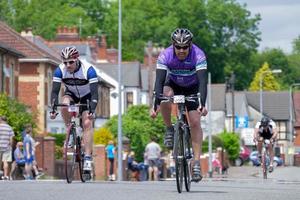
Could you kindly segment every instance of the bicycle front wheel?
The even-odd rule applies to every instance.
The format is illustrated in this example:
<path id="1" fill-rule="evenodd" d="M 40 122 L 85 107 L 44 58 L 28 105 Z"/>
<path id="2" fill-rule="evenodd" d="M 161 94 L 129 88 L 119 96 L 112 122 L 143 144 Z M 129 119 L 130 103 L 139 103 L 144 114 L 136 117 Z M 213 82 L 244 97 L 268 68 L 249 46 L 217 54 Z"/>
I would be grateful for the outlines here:
<path id="1" fill-rule="evenodd" d="M 77 156 L 76 160 L 78 163 L 78 167 L 80 179 L 82 182 L 86 182 L 86 180 L 84 176 L 83 170 L 84 160 L 84 151 L 81 145 L 82 138 L 78 136 L 76 139 L 76 152 Z"/>
<path id="2" fill-rule="evenodd" d="M 263 177 L 265 179 L 267 179 L 267 158 L 266 151 L 263 147 L 262 160 Z"/>
<path id="3" fill-rule="evenodd" d="M 174 155 L 175 161 L 176 179 L 177 189 L 178 193 L 182 193 L 183 177 L 184 170 L 183 168 L 184 162 L 184 158 L 183 137 L 182 131 L 179 123 L 178 122 L 175 126 L 174 141 Z"/>
<path id="4" fill-rule="evenodd" d="M 71 183 L 73 180 L 76 162 L 76 154 L 77 156 L 76 148 L 76 144 L 75 129 L 71 124 L 69 128 L 68 126 L 68 130 L 66 135 L 66 139 L 64 145 L 64 162 L 65 174 L 67 182 L 67 183 Z"/>
<path id="5" fill-rule="evenodd" d="M 192 153 L 191 144 L 191 139 L 189 129 L 188 127 L 185 127 L 184 132 L 184 179 L 186 191 L 189 192 L 191 187 L 191 173 L 192 169 L 191 162 Z"/>

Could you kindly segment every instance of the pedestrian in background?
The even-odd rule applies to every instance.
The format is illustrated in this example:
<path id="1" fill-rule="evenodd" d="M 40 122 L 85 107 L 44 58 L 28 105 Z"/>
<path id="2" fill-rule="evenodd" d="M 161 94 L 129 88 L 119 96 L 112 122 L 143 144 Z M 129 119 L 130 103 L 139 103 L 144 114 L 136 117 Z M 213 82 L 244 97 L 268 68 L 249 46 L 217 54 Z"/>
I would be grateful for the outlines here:
<path id="1" fill-rule="evenodd" d="M 12 162 L 12 145 L 14 134 L 14 133 L 11 127 L 7 124 L 7 120 L 5 116 L 0 116 L 0 157 L 1 163 L 0 167 L 1 169 L 3 164 L 3 168 L 4 174 L 3 172 L 2 180 L 9 180 L 9 163 Z"/>
<path id="2" fill-rule="evenodd" d="M 110 181 L 114 181 L 115 180 L 114 167 L 115 150 L 115 148 L 114 144 L 112 140 L 110 140 L 106 148 L 107 158 L 109 159 L 110 165 L 109 170 L 110 168 L 109 173 L 109 179 Z"/>
<path id="3" fill-rule="evenodd" d="M 153 137 L 152 136 L 151 141 L 149 144 L 148 143 L 145 149 L 145 154 L 147 158 L 149 166 L 148 169 L 148 174 L 149 180 L 153 180 L 156 181 L 158 180 L 159 172 L 158 168 L 160 160 L 161 153 L 161 149 L 159 145 L 155 142 L 155 138 Z"/>

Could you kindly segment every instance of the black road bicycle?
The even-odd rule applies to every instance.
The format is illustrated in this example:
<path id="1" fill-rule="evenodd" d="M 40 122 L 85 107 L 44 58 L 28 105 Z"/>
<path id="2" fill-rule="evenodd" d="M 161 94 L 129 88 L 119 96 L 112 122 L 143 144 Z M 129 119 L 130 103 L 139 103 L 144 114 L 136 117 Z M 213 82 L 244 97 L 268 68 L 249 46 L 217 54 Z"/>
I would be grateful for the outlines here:
<path id="1" fill-rule="evenodd" d="M 262 156 L 261 161 L 262 159 L 262 163 L 263 177 L 265 179 L 267 179 L 267 175 L 270 162 L 270 161 L 269 157 L 270 158 L 268 149 L 273 147 L 272 146 L 271 141 L 267 139 L 264 139 L 262 145 Z"/>
<path id="2" fill-rule="evenodd" d="M 193 151 L 191 143 L 191 137 L 190 130 L 187 119 L 186 112 L 185 101 L 195 101 L 200 98 L 200 94 L 188 96 L 180 95 L 175 95 L 171 97 L 161 97 L 163 103 L 164 102 L 168 101 L 178 105 L 177 119 L 174 128 L 173 156 L 175 160 L 176 180 L 178 194 L 182 192 L 183 180 L 184 180 L 186 191 L 188 192 L 190 191 L 192 178 L 191 174 L 192 168 L 191 164 L 191 160 L 193 157 Z"/>
<path id="3" fill-rule="evenodd" d="M 68 111 L 71 115 L 71 123 L 67 126 L 66 137 L 64 143 L 63 149 L 64 169 L 67 183 L 72 183 L 75 174 L 77 169 L 78 169 L 77 173 L 79 173 L 80 181 L 85 182 L 91 179 L 91 173 L 83 170 L 84 158 L 83 140 L 82 135 L 83 137 L 83 131 L 81 123 L 81 116 L 79 111 L 81 107 L 87 106 L 89 110 L 89 102 L 86 104 L 76 104 L 72 103 L 68 104 L 55 104 L 52 108 L 52 112 L 55 112 L 54 107 L 67 107 Z"/>

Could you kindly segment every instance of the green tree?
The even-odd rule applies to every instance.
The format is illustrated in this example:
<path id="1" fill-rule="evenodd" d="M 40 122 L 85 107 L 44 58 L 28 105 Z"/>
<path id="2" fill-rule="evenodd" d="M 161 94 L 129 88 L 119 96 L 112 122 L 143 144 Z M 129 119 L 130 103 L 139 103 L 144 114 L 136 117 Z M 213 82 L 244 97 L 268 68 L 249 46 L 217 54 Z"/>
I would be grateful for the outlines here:
<path id="1" fill-rule="evenodd" d="M 292 43 L 293 45 L 293 53 L 296 54 L 300 54 L 300 34 L 298 37 L 294 39 Z"/>
<path id="2" fill-rule="evenodd" d="M 128 0 L 123 2 L 122 7 L 123 11 L 122 20 L 122 24 L 123 60 L 130 60 L 135 59 L 142 60 L 144 55 L 144 49 L 146 42 L 150 40 L 165 47 L 170 46 L 170 33 L 177 27 L 188 27 L 194 34 L 194 42 L 200 46 L 205 51 L 208 60 L 209 70 L 212 74 L 212 82 L 224 82 L 225 75 L 235 71 L 237 79 L 236 88 L 241 89 L 249 85 L 251 74 L 254 74 L 255 70 L 250 70 L 248 64 L 252 53 L 256 51 L 260 35 L 257 24 L 260 20 L 260 16 L 256 14 L 253 18 L 245 7 L 232 0 L 184 0 L 178 1 L 174 0 L 164 1 L 145 0 L 145 1 Z M 117 46 L 118 37 L 118 1 L 113 1 L 109 12 L 105 19 L 105 29 L 110 37 L 108 41 L 112 45 Z M 168 11 L 168 15 L 164 14 Z"/>
<path id="3" fill-rule="evenodd" d="M 286 89 L 288 88 L 290 84 L 294 82 L 294 79 L 291 78 L 295 76 L 294 75 L 295 71 L 290 67 L 288 60 L 288 58 L 281 49 L 273 48 L 272 49 L 268 48 L 263 51 L 263 52 L 256 54 L 255 53 L 252 57 L 252 62 L 249 63 L 250 66 L 255 66 L 251 68 L 256 71 L 258 67 L 263 65 L 266 61 L 269 65 L 271 70 L 274 69 L 281 69 L 282 73 L 276 77 L 281 86 L 282 89 Z"/>
<path id="4" fill-rule="evenodd" d="M 2 3 L 4 7 L 8 10 L 8 14 L 5 15 L 4 20 L 19 32 L 28 28 L 32 28 L 33 33 L 41 36 L 47 39 L 51 39 L 55 37 L 56 30 L 58 26 L 80 26 L 80 18 L 81 20 L 82 36 L 86 36 L 95 34 L 99 29 L 96 24 L 88 14 L 89 14 L 84 8 L 79 5 L 66 1 L 60 0 L 51 1 L 45 0 L 11 0 L 6 6 L 5 3 Z M 91 0 L 87 2 L 92 2 Z"/>
<path id="5" fill-rule="evenodd" d="M 34 121 L 34 117 L 32 113 L 30 113 L 25 105 L 21 103 L 16 100 L 9 97 L 5 94 L 0 94 L 0 115 L 5 116 L 6 116 L 8 120 L 8 124 L 12 127 L 15 134 L 17 140 L 19 141 L 21 138 L 21 132 L 23 131 L 26 124 L 32 124 L 34 128 L 36 125 Z"/>
<path id="6" fill-rule="evenodd" d="M 163 143 L 163 136 L 165 129 L 162 119 L 161 114 L 154 120 L 149 117 L 149 107 L 145 105 L 139 105 L 137 106 L 131 106 L 122 117 L 122 129 L 123 135 L 129 138 L 131 147 L 136 153 L 136 158 L 139 162 L 143 160 L 143 155 L 145 148 L 151 137 L 154 137 L 163 148 L 162 141 Z M 118 120 L 117 116 L 113 116 L 105 125 L 113 134 L 115 138 L 117 137 L 118 125 Z"/>
<path id="7" fill-rule="evenodd" d="M 268 63 L 264 63 L 262 67 L 257 71 L 253 80 L 250 85 L 249 90 L 252 91 L 259 91 L 260 89 L 260 79 L 262 76 L 262 89 L 265 91 L 276 91 L 280 89 L 280 85 L 279 84 L 276 80 L 269 67 Z"/>
<path id="8" fill-rule="evenodd" d="M 227 153 L 228 151 L 229 159 L 233 161 L 234 160 L 239 156 L 240 148 L 240 139 L 238 135 L 236 134 L 225 131 L 218 135 L 223 142 L 224 146 L 222 146 L 226 149 Z"/>

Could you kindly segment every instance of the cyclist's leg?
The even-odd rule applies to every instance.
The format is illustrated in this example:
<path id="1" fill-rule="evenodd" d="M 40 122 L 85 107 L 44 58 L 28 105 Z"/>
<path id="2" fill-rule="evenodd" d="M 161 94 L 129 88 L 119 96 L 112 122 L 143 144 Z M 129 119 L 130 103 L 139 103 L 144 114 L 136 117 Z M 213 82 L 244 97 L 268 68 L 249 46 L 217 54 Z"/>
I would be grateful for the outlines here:
<path id="1" fill-rule="evenodd" d="M 268 145 L 268 149 L 267 149 L 269 153 L 270 164 L 269 167 L 269 172 L 272 172 L 273 170 L 273 164 L 274 156 L 273 147 L 273 143 L 271 143 Z M 271 139 L 272 135 L 269 135 L 267 138 L 267 139 Z"/>
<path id="2" fill-rule="evenodd" d="M 258 156 L 259 162 L 261 162 L 262 148 L 262 143 L 264 140 L 264 139 L 260 134 L 257 141 L 257 146 Z"/>
<path id="3" fill-rule="evenodd" d="M 173 139 L 174 129 L 171 122 L 171 116 L 172 104 L 169 102 L 161 102 L 160 107 L 163 119 L 166 126 L 166 131 L 164 141 L 165 146 L 168 148 L 172 148 L 173 146 Z M 164 96 L 173 96 L 174 94 L 173 89 L 169 86 L 164 86 L 163 93 Z"/>
<path id="4" fill-rule="evenodd" d="M 171 127 L 172 126 L 171 119 L 171 103 L 169 102 L 161 102 L 160 107 L 162 115 L 164 122 L 167 127 Z M 173 96 L 174 94 L 174 93 L 171 87 L 167 86 L 164 86 L 163 91 L 163 96 Z"/>
<path id="5" fill-rule="evenodd" d="M 82 114 L 82 119 L 83 133 L 84 143 L 85 157 L 84 159 L 90 163 L 84 165 L 84 170 L 91 170 L 92 155 L 93 141 L 93 120 L 89 119 L 88 116 L 88 111 L 84 111 Z M 86 161 L 85 163 L 87 163 Z M 86 166 L 87 165 L 89 166 Z"/>
<path id="6" fill-rule="evenodd" d="M 61 110 L 62 117 L 66 126 L 70 123 L 70 119 L 71 119 L 70 115 L 68 111 L 68 108 L 66 107 L 62 107 Z M 68 104 L 72 101 L 74 101 L 73 97 L 71 96 L 71 92 L 70 94 L 66 92 L 64 96 L 62 98 L 62 104 Z"/>

